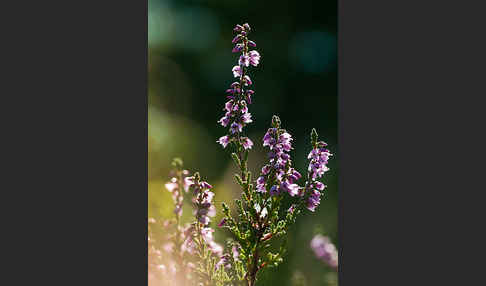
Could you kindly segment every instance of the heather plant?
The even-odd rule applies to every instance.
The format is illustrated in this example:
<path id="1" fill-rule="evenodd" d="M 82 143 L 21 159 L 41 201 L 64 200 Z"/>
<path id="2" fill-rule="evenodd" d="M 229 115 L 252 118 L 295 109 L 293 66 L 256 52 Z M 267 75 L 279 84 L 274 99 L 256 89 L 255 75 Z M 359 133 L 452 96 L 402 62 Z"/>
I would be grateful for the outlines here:
<path id="1" fill-rule="evenodd" d="M 268 149 L 268 160 L 254 180 L 248 168 L 248 155 L 254 144 L 244 133 L 244 128 L 253 121 L 249 110 L 254 92 L 251 88 L 250 67 L 258 67 L 261 57 L 259 52 L 255 50 L 256 44 L 248 38 L 251 29 L 248 24 L 238 25 L 234 28 L 236 35 L 233 40 L 233 53 L 240 53 L 237 64 L 232 69 L 235 80 L 226 91 L 227 101 L 224 106 L 224 115 L 218 122 L 227 129 L 227 134 L 217 140 L 230 154 L 239 171 L 234 177 L 241 190 L 241 198 L 234 201 L 233 216 L 227 203 L 222 203 L 223 218 L 217 226 L 229 232 L 231 238 L 226 243 L 225 250 L 212 239 L 214 230 L 210 227 L 211 219 L 215 214 L 213 199 L 215 195 L 210 184 L 201 180 L 199 172 L 189 177 L 189 171 L 183 170 L 181 159 L 174 159 L 170 181 L 166 185 L 167 190 L 172 193 L 175 207 L 174 212 L 175 218 L 163 225 L 174 225 L 174 235 L 166 237 L 172 247 L 162 247 L 162 252 L 151 242 L 151 229 L 149 226 L 149 269 L 163 274 L 165 281 L 177 281 L 177 285 L 236 285 L 255 286 L 261 273 L 268 267 L 277 267 L 284 259 L 286 248 L 286 235 L 298 216 L 307 211 L 314 212 L 320 203 L 322 192 L 326 186 L 320 180 L 328 170 L 327 163 L 332 155 L 323 141 L 319 141 L 316 130 L 312 129 L 310 139 L 311 150 L 308 156 L 309 164 L 304 178 L 293 166 L 291 156 L 293 138 L 289 131 L 285 130 L 279 117 L 274 115 L 268 130 L 263 136 L 262 145 Z M 184 196 L 190 197 L 193 209 L 193 222 L 181 226 L 181 219 Z"/>

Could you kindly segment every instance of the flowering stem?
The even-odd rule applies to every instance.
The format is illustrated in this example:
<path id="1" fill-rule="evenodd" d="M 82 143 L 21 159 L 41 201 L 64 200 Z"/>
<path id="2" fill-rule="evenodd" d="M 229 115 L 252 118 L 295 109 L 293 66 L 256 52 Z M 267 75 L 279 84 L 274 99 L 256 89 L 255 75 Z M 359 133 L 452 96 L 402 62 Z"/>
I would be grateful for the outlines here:
<path id="1" fill-rule="evenodd" d="M 183 235 L 180 224 L 180 218 L 182 214 L 182 208 L 184 185 L 183 174 L 188 171 L 183 170 L 183 164 L 182 160 L 178 158 L 174 158 L 172 164 L 173 168 L 171 172 L 171 180 L 165 186 L 172 194 L 175 206 L 174 212 L 175 214 L 176 228 L 175 233 L 173 255 L 175 262 L 177 266 L 177 279 L 181 285 L 186 285 L 186 269 L 184 263 L 183 254 L 181 250 L 182 243 L 181 239 Z"/>
<path id="2" fill-rule="evenodd" d="M 244 149 L 241 143 L 240 132 L 237 133 L 238 143 L 238 153 L 241 164 L 240 168 L 242 173 L 242 180 L 245 181 L 246 179 L 246 160 L 243 160 L 243 153 L 242 155 Z M 240 103 L 242 99 L 242 95 L 244 94 L 244 78 L 246 74 L 247 68 L 243 66 L 241 66 L 242 70 L 240 77 L 239 83 L 240 85 L 240 91 L 238 94 L 238 103 Z M 243 39 L 243 54 L 245 57 L 248 56 L 248 41 L 246 36 L 244 36 Z"/>

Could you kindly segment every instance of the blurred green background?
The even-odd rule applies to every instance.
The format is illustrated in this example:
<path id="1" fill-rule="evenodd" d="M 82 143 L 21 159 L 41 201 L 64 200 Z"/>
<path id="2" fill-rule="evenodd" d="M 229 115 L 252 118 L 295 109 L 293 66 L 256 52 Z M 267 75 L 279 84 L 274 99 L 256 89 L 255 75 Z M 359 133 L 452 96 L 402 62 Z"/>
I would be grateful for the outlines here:
<path id="1" fill-rule="evenodd" d="M 258 173 L 266 159 L 265 150 L 261 147 L 262 137 L 269 126 L 272 114 L 280 115 L 283 125 L 294 137 L 294 150 L 291 154 L 296 168 L 304 174 L 307 164 L 307 155 L 310 149 L 309 136 L 312 127 L 316 128 L 322 140 L 326 141 L 334 155 L 329 166 L 332 170 L 323 178 L 328 187 L 316 213 L 306 212 L 291 229 L 288 244 L 289 250 L 285 262 L 277 268 L 268 270 L 260 279 L 259 285 L 337 285 L 337 275 L 315 258 L 309 247 L 310 241 L 315 233 L 327 234 L 337 246 L 337 182 L 339 161 L 337 139 L 337 1 L 287 1 L 173 0 L 149 0 L 148 22 L 149 60 L 148 72 L 149 120 L 149 217 L 168 218 L 172 216 L 172 199 L 162 185 L 167 181 L 171 159 L 177 156 L 183 159 L 186 168 L 193 172 L 198 171 L 214 188 L 218 210 L 222 201 L 232 202 L 233 198 L 239 197 L 239 191 L 233 177 L 234 166 L 228 153 L 215 141 L 228 131 L 216 122 L 224 115 L 225 91 L 233 80 L 231 69 L 237 62 L 238 55 L 231 52 L 232 48 L 233 28 L 235 24 L 248 22 L 252 29 L 250 35 L 262 57 L 259 66 L 250 70 L 254 90 L 253 103 L 249 108 L 254 122 L 244 129 L 256 145 L 249 156 L 249 167 L 253 174 Z M 222 243 L 226 234 L 217 230 L 216 240 Z M 185 209 L 185 219 L 191 214 Z"/>

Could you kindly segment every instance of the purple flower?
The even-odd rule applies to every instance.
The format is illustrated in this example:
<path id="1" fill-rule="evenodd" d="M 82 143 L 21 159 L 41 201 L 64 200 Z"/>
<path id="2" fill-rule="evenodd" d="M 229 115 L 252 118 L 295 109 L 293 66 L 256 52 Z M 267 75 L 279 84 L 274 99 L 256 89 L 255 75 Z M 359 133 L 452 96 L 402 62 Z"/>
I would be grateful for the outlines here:
<path id="1" fill-rule="evenodd" d="M 213 240 L 213 236 L 212 235 L 214 231 L 215 230 L 208 227 L 206 227 L 201 229 L 201 235 L 205 242 L 209 242 Z"/>
<path id="2" fill-rule="evenodd" d="M 239 66 L 234 66 L 232 69 L 232 70 L 234 77 L 240 77 L 241 75 L 241 67 Z"/>
<path id="3" fill-rule="evenodd" d="M 250 113 L 247 113 L 243 114 L 241 118 L 244 123 L 250 123 L 252 122 L 251 115 Z"/>
<path id="4" fill-rule="evenodd" d="M 233 30 L 237 32 L 239 32 L 244 30 L 244 27 L 241 25 L 237 24 Z"/>
<path id="5" fill-rule="evenodd" d="M 228 146 L 229 141 L 230 141 L 228 136 L 223 136 L 219 138 L 218 143 L 219 143 L 224 147 L 222 148 L 226 148 L 227 144 Z"/>
<path id="6" fill-rule="evenodd" d="M 215 254 L 220 255 L 222 254 L 223 250 L 222 246 L 217 243 L 213 241 L 211 241 L 208 245 L 209 249 Z"/>
<path id="7" fill-rule="evenodd" d="M 218 227 L 220 227 L 224 226 L 226 222 L 226 218 L 223 218 L 218 225 Z"/>
<path id="8" fill-rule="evenodd" d="M 245 92 L 246 97 L 245 97 L 249 104 L 253 103 L 252 102 L 251 97 L 254 93 L 254 91 L 252 90 L 246 90 L 246 94 Z"/>
<path id="9" fill-rule="evenodd" d="M 264 168 L 263 166 L 261 171 L 263 175 L 267 175 L 270 171 L 271 166 L 269 165 L 265 165 Z"/>
<path id="10" fill-rule="evenodd" d="M 263 139 L 263 146 L 270 146 L 274 145 L 275 141 L 274 137 L 273 137 L 276 131 L 276 129 L 274 128 L 270 128 L 264 136 Z"/>
<path id="11" fill-rule="evenodd" d="M 280 194 L 280 189 L 277 185 L 273 185 L 270 189 L 271 190 L 269 192 L 271 196 L 276 196 Z"/>
<path id="12" fill-rule="evenodd" d="M 248 45 L 252 47 L 256 47 L 256 43 L 253 41 L 249 40 L 248 43 Z"/>
<path id="13" fill-rule="evenodd" d="M 184 183 L 186 192 L 193 186 L 195 182 L 194 177 L 187 177 L 184 179 Z"/>
<path id="14" fill-rule="evenodd" d="M 215 264 L 215 269 L 219 269 L 222 265 L 223 267 L 228 269 L 231 268 L 231 263 L 230 258 L 228 254 L 225 254 L 221 256 L 219 261 Z"/>
<path id="15" fill-rule="evenodd" d="M 316 189 L 321 191 L 324 190 L 325 186 L 326 187 L 322 182 L 317 181 L 315 182 L 314 183 L 314 188 L 316 188 Z"/>
<path id="16" fill-rule="evenodd" d="M 234 31 L 239 32 L 243 31 L 245 28 L 241 25 L 237 24 L 234 29 Z"/>
<path id="17" fill-rule="evenodd" d="M 289 181 L 292 183 L 298 180 L 302 177 L 300 173 L 294 169 L 292 167 L 289 171 Z"/>
<path id="18" fill-rule="evenodd" d="M 240 102 L 242 106 L 241 111 L 242 113 L 246 113 L 248 112 L 248 108 L 245 101 L 243 100 L 240 101 Z"/>
<path id="19" fill-rule="evenodd" d="M 172 192 L 178 187 L 177 180 L 175 177 L 171 179 L 171 181 L 165 184 L 166 189 L 170 192 Z"/>
<path id="20" fill-rule="evenodd" d="M 260 54 L 255 50 L 248 52 L 249 56 L 249 58 L 248 60 L 250 64 L 256 67 L 259 63 L 260 58 Z M 246 66 L 248 66 L 247 64 Z"/>
<path id="21" fill-rule="evenodd" d="M 243 44 L 236 44 L 232 51 L 233 53 L 240 52 L 243 48 Z"/>
<path id="22" fill-rule="evenodd" d="M 241 38 L 241 36 L 243 35 L 239 34 L 237 35 L 233 38 L 232 43 L 234 43 L 238 42 Z"/>
<path id="23" fill-rule="evenodd" d="M 227 115 L 223 117 L 218 121 L 223 127 L 226 127 L 229 123 L 230 119 Z"/>
<path id="24" fill-rule="evenodd" d="M 239 60 L 239 64 L 240 66 L 244 66 L 248 67 L 251 61 L 251 56 L 245 55 L 244 54 L 240 56 Z M 252 63 L 255 67 L 256 65 Z M 258 58 L 259 60 L 259 57 Z"/>
<path id="25" fill-rule="evenodd" d="M 227 112 L 231 112 L 233 108 L 234 101 L 232 100 L 231 100 L 225 103 L 225 109 Z"/>
<path id="26" fill-rule="evenodd" d="M 236 261 L 238 261 L 239 257 L 239 253 L 240 254 L 237 246 L 235 245 L 232 246 L 232 251 L 233 259 Z"/>
<path id="27" fill-rule="evenodd" d="M 259 176 L 256 182 L 256 183 L 260 185 L 265 183 L 265 177 L 261 176 L 260 177 Z"/>
<path id="28" fill-rule="evenodd" d="M 251 78 L 247 75 L 245 75 L 244 78 L 245 84 L 246 86 L 251 85 L 252 85 L 252 83 Z"/>
<path id="29" fill-rule="evenodd" d="M 321 194 L 319 191 L 315 190 L 313 190 L 310 195 L 306 203 L 306 205 L 307 209 L 313 212 L 314 212 L 316 208 L 320 203 L 320 198 Z"/>
<path id="30" fill-rule="evenodd" d="M 231 125 L 230 130 L 232 134 L 239 132 L 243 131 L 242 130 L 242 126 L 243 128 L 242 124 L 235 122 L 234 121 Z"/>
<path id="31" fill-rule="evenodd" d="M 310 246 L 314 252 L 317 258 L 323 261 L 330 266 L 336 270 L 338 266 L 338 253 L 336 247 L 331 242 L 329 238 L 318 234 L 310 241 Z"/>
<path id="32" fill-rule="evenodd" d="M 241 137 L 243 147 L 245 148 L 243 149 L 251 149 L 253 145 L 253 142 L 247 137 L 243 137 L 242 139 Z"/>
<path id="33" fill-rule="evenodd" d="M 204 215 L 200 215 L 198 218 L 198 220 L 201 224 L 206 225 L 208 225 L 210 223 L 210 219 L 209 217 Z"/>
<path id="34" fill-rule="evenodd" d="M 262 193 L 266 193 L 266 189 L 265 186 L 266 180 L 264 176 L 259 176 L 256 182 L 256 191 Z"/>
<path id="35" fill-rule="evenodd" d="M 293 204 L 289 207 L 288 212 L 292 214 L 295 210 L 295 205 Z"/>
<path id="36" fill-rule="evenodd" d="M 213 187 L 208 183 L 204 181 L 200 183 L 201 188 L 205 189 L 209 189 Z M 210 192 L 209 193 L 213 195 L 209 196 L 212 198 L 214 195 L 214 194 Z"/>
<path id="37" fill-rule="evenodd" d="M 291 196 L 295 196 L 296 195 L 299 193 L 299 189 L 300 187 L 296 184 L 291 184 L 287 181 L 283 181 L 280 185 L 281 189 L 282 189 L 288 192 Z"/>

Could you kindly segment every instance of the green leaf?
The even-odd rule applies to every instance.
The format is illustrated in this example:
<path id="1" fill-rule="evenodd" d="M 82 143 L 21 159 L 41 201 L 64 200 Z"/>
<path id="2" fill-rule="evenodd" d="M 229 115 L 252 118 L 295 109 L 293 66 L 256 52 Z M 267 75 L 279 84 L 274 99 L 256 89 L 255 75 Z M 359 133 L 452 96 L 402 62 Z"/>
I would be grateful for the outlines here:
<path id="1" fill-rule="evenodd" d="M 236 164 L 240 167 L 241 167 L 241 162 L 237 154 L 236 153 L 232 153 L 231 155 Z"/>
<path id="2" fill-rule="evenodd" d="M 313 147 L 314 145 L 314 148 L 317 144 L 318 136 L 317 132 L 315 128 L 312 128 L 311 135 L 311 143 Z"/>
<path id="3" fill-rule="evenodd" d="M 244 187 L 244 183 L 240 176 L 238 174 L 234 174 L 235 178 L 236 178 L 237 182 L 240 186 Z"/>

